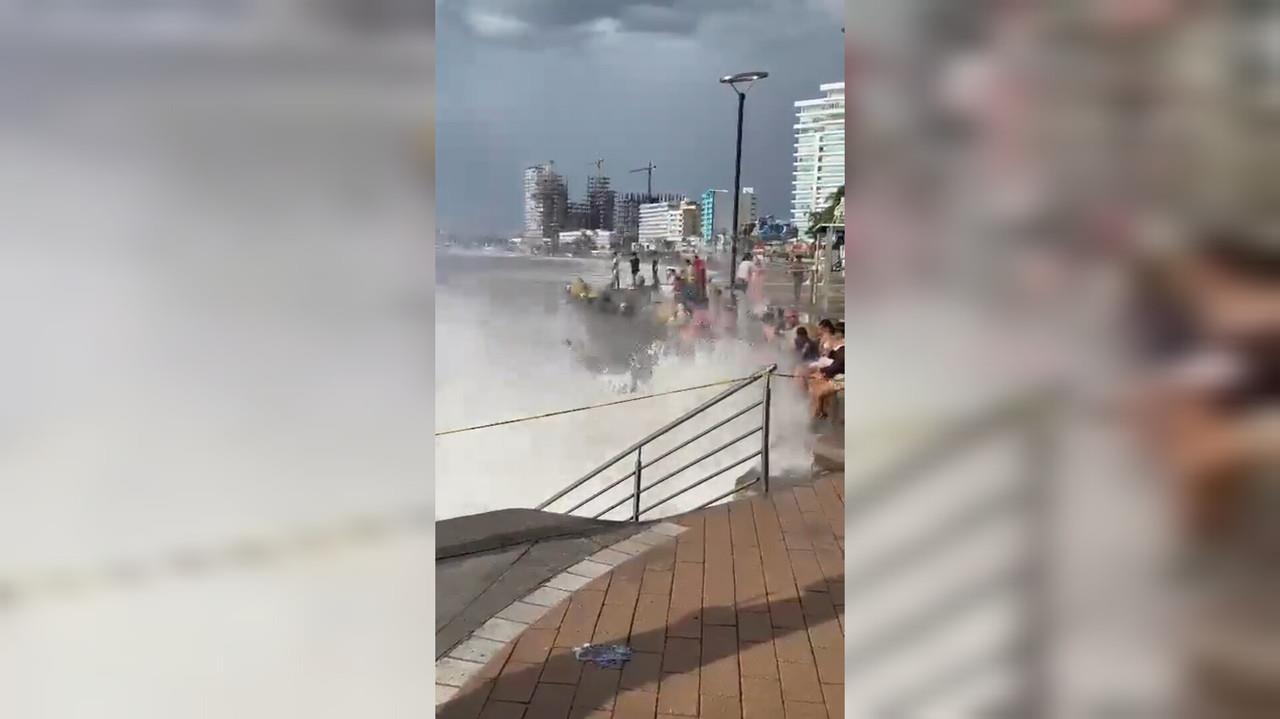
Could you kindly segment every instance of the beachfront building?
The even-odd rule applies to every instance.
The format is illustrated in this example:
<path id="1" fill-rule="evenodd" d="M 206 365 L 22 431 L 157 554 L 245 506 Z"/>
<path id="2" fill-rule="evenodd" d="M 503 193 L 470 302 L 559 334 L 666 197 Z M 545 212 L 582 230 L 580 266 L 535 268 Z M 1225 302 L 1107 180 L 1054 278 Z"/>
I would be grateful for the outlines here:
<path id="1" fill-rule="evenodd" d="M 561 231 L 559 235 L 560 246 L 566 250 L 583 249 L 589 249 L 595 251 L 606 251 L 614 248 L 614 232 L 609 230 L 591 229 L 579 229 Z"/>
<path id="2" fill-rule="evenodd" d="M 700 204 L 687 199 L 676 201 L 661 202 L 642 204 L 639 209 L 639 227 L 638 236 L 640 246 L 648 250 L 671 250 L 686 244 L 686 240 L 698 241 L 700 234 Z"/>
<path id="3" fill-rule="evenodd" d="M 666 243 L 671 234 L 671 217 L 673 213 L 678 213 L 679 203 L 673 202 L 658 202 L 639 205 L 638 213 L 638 241 L 641 247 L 649 251 L 665 248 Z"/>
<path id="4" fill-rule="evenodd" d="M 646 204 L 658 203 L 679 202 L 682 198 L 677 195 L 669 193 L 649 195 L 642 193 L 628 193 L 616 196 L 614 207 L 614 230 L 623 249 L 630 250 L 639 237 L 639 208 Z"/>
<path id="5" fill-rule="evenodd" d="M 827 203 L 830 196 L 845 183 L 845 83 L 839 82 L 819 85 L 823 97 L 795 102 L 797 121 L 794 126 L 795 142 L 791 220 L 794 225 L 803 228 L 808 227 L 810 214 L 821 210 Z"/>
<path id="6" fill-rule="evenodd" d="M 759 212 L 758 199 L 755 191 L 753 187 L 743 187 L 741 191 L 737 226 L 739 230 L 748 225 L 755 225 L 759 217 Z"/>
<path id="7" fill-rule="evenodd" d="M 703 193 L 699 206 L 700 232 L 703 247 L 708 249 L 722 248 L 732 235 L 732 227 L 729 219 L 732 213 L 732 199 L 730 191 L 711 189 Z M 758 200 L 753 187 L 742 188 L 739 204 L 739 228 L 749 224 L 754 225 L 759 217 Z"/>
<path id="8" fill-rule="evenodd" d="M 728 219 L 732 210 L 728 191 L 710 189 L 702 194 L 700 205 L 700 226 L 702 240 L 704 247 L 715 247 L 729 232 L 729 224 Z"/>

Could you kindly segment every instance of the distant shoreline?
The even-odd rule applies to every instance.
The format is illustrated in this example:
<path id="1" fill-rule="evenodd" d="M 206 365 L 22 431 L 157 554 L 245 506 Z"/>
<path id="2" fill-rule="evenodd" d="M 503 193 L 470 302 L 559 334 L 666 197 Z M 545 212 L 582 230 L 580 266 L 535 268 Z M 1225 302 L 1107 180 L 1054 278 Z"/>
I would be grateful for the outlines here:
<path id="1" fill-rule="evenodd" d="M 606 261 L 611 258 L 592 256 L 552 256 L 536 254 L 514 252 L 503 250 L 488 251 L 481 249 L 445 247 L 436 247 L 437 254 L 446 254 L 458 256 L 495 258 L 530 259 L 566 261 Z"/>

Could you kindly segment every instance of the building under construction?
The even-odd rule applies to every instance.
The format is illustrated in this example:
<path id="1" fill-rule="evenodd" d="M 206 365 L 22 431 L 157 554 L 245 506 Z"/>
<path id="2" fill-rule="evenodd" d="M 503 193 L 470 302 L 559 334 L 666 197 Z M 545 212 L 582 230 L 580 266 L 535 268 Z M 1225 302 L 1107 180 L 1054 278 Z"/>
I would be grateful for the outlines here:
<path id="1" fill-rule="evenodd" d="M 567 232 L 575 232 L 581 230 L 596 229 L 590 226 L 590 209 L 587 201 L 584 200 L 568 201 L 565 221 L 562 227 L 562 231 Z"/>
<path id="2" fill-rule="evenodd" d="M 558 234 L 567 227 L 569 205 L 567 183 L 562 175 L 555 171 L 553 161 L 527 168 L 524 173 L 524 226 L 523 237 L 530 241 L 548 240 L 551 244 L 553 253 L 558 250 Z"/>
<path id="3" fill-rule="evenodd" d="M 615 223 L 614 211 L 616 194 L 611 188 L 610 178 L 602 174 L 597 174 L 588 178 L 587 185 L 586 209 L 587 213 L 585 229 L 594 230 L 615 230 Z"/>
<path id="4" fill-rule="evenodd" d="M 656 202 L 678 203 L 686 198 L 676 193 L 628 193 L 620 196 L 611 186 L 611 179 L 600 171 L 602 161 L 598 161 L 596 173 L 587 178 L 585 197 L 570 202 L 567 182 L 564 176 L 555 171 L 553 161 L 527 168 L 524 177 L 524 237 L 529 240 L 544 240 L 549 242 L 553 253 L 558 251 L 558 238 L 561 232 L 592 231 L 599 230 L 613 232 L 624 248 L 630 248 L 639 236 L 639 209 L 641 205 Z"/>

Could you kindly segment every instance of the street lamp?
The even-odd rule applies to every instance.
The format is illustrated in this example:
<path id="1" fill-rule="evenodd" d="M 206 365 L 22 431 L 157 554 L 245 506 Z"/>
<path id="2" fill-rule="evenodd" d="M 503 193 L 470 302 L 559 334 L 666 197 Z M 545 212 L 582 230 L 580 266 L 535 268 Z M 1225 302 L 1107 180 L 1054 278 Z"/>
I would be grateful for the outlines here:
<path id="1" fill-rule="evenodd" d="M 737 244 L 739 230 L 740 173 L 741 169 L 743 116 L 746 92 L 755 81 L 768 77 L 768 73 L 763 71 L 756 71 L 723 76 L 719 81 L 730 86 L 738 96 L 737 131 L 733 199 L 732 208 L 731 261 L 729 269 L 730 287 L 732 288 L 736 280 Z M 739 84 L 746 85 L 740 88 Z"/>

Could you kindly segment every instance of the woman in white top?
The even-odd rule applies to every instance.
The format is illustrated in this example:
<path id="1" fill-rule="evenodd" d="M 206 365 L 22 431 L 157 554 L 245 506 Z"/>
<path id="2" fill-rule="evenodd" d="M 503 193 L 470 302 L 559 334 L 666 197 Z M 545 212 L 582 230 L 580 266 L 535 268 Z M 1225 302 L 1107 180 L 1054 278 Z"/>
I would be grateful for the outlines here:
<path id="1" fill-rule="evenodd" d="M 767 302 L 765 297 L 764 282 L 765 271 L 761 260 L 757 259 L 750 266 L 747 292 L 751 314 L 756 317 L 763 317 L 767 307 Z"/>
<path id="2" fill-rule="evenodd" d="M 744 256 L 737 269 L 736 276 L 738 282 L 744 290 L 750 280 L 753 267 L 753 263 L 749 256 Z"/>

